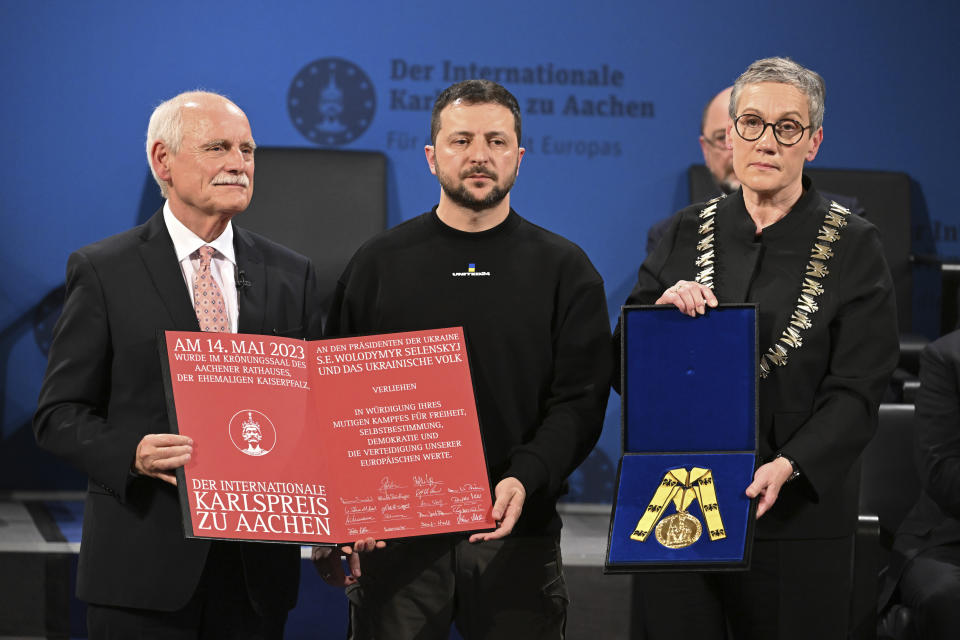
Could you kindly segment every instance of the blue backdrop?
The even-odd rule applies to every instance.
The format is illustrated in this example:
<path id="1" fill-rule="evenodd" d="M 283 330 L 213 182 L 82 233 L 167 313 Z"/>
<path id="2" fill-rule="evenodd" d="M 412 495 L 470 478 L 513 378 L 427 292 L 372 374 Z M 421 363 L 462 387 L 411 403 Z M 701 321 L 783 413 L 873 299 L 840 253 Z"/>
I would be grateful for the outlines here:
<path id="1" fill-rule="evenodd" d="M 415 216 L 435 203 L 439 187 L 426 168 L 422 148 L 429 131 L 429 107 L 437 92 L 464 74 L 499 78 L 523 103 L 525 156 L 512 202 L 522 215 L 581 244 L 604 277 L 612 313 L 629 290 L 641 260 L 647 226 L 686 203 L 686 167 L 701 160 L 697 137 L 702 106 L 756 58 L 784 54 L 820 72 L 828 83 L 825 140 L 815 166 L 905 171 L 917 182 L 925 225 L 915 227 L 915 242 L 932 243 L 941 255 L 957 255 L 960 212 L 952 204 L 958 84 L 942 74 L 958 62 L 955 27 L 960 11 L 955 2 L 829 1 L 727 5 L 704 1 L 516 3 L 493 0 L 470 6 L 432 0 L 404 4 L 365 2 L 213 2 L 169 0 L 159 3 L 0 0 L 0 73 L 5 82 L 0 110 L 4 136 L 0 177 L 0 415 L 0 488 L 80 486 L 80 478 L 34 450 L 29 424 L 45 365 L 44 344 L 55 305 L 45 298 L 61 284 L 69 251 L 137 223 L 146 184 L 145 125 L 153 105 L 183 90 L 200 87 L 227 93 L 248 113 L 258 145 L 312 146 L 290 115 L 298 74 L 328 74 L 333 63 L 345 107 L 334 143 L 345 149 L 381 150 L 388 155 L 389 225 Z M 573 480 L 573 500 L 609 500 L 619 445 L 618 401 L 614 395 L 600 448 Z"/>

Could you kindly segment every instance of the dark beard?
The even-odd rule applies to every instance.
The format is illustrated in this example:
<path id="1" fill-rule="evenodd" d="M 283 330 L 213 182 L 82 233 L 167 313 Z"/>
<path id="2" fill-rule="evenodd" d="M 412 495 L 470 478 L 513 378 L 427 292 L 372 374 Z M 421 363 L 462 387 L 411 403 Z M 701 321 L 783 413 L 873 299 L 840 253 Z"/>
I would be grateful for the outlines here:
<path id="1" fill-rule="evenodd" d="M 496 184 L 487 195 L 481 199 L 477 199 L 467 189 L 464 181 L 457 187 L 453 187 L 438 173 L 437 177 L 442 189 L 454 203 L 477 212 L 492 208 L 501 202 L 509 193 L 515 181 L 515 171 L 514 178 L 502 187 Z M 480 170 L 472 169 L 467 175 L 471 173 L 482 173 L 496 180 L 495 174 L 488 170 Z M 469 178 L 461 178 L 465 180 Z"/>
<path id="2" fill-rule="evenodd" d="M 481 199 L 477 199 L 466 189 L 465 185 L 461 185 L 459 189 L 449 189 L 441 181 L 441 186 L 443 190 L 452 201 L 459 205 L 470 209 L 477 212 L 489 209 L 500 203 L 508 194 L 512 184 L 505 189 L 495 186 L 486 196 Z"/>

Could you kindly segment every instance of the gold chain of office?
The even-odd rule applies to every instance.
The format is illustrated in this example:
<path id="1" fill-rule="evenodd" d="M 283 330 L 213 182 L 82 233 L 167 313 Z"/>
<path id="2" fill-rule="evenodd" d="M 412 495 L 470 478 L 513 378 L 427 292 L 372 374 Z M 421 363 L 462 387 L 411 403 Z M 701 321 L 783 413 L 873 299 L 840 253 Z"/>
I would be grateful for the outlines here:
<path id="1" fill-rule="evenodd" d="M 831 200 L 823 223 L 811 250 L 810 257 L 801 285 L 801 291 L 787 326 L 778 339 L 761 357 L 759 362 L 760 376 L 765 380 L 775 366 L 787 366 L 789 349 L 800 349 L 803 343 L 803 331 L 810 329 L 819 306 L 816 300 L 824 291 L 822 281 L 829 273 L 827 263 L 834 255 L 832 245 L 840 239 L 841 229 L 846 226 L 850 210 Z M 699 283 L 713 289 L 716 257 L 714 248 L 715 232 L 715 216 L 718 205 L 725 195 L 708 202 L 700 212 L 699 239 L 697 246 L 698 255 L 695 263 L 699 270 L 694 280 Z"/>

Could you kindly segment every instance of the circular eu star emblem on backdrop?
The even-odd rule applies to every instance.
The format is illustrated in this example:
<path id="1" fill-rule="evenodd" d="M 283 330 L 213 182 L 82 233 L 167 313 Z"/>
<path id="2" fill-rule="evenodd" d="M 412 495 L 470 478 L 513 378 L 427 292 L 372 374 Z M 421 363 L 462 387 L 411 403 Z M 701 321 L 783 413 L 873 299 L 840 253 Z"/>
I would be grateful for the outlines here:
<path id="1" fill-rule="evenodd" d="M 374 86 L 364 71 L 349 61 L 334 57 L 317 59 L 303 67 L 294 78 L 288 91 L 287 104 L 291 120 L 295 126 L 306 139 L 320 146 L 339 146 L 351 142 L 363 134 L 372 121 L 376 105 Z"/>

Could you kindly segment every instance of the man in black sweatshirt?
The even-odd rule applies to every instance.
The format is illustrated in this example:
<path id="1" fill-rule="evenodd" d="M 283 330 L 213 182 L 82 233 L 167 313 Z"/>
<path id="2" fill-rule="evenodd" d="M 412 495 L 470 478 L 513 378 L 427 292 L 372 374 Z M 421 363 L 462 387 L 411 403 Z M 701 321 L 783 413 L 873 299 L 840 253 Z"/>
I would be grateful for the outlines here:
<path id="1" fill-rule="evenodd" d="M 523 219 L 510 206 L 509 196 L 522 158 L 520 110 L 516 100 L 504 87 L 483 79 L 453 84 L 439 96 L 433 108 L 430 145 L 425 146 L 427 163 L 442 187 L 437 207 L 372 239 L 358 250 L 338 282 L 326 332 L 331 335 L 398 331 L 465 326 L 489 473 L 495 487 L 493 513 L 499 528 L 489 532 L 392 541 L 385 547 L 362 554 L 362 576 L 327 575 L 328 582 L 347 585 L 353 638 L 446 638 L 453 621 L 465 638 L 562 638 L 567 600 L 559 548 L 561 522 L 555 507 L 570 474 L 586 457 L 600 436 L 611 369 L 610 332 L 602 280 L 582 250 L 572 243 Z"/>

